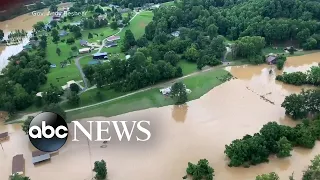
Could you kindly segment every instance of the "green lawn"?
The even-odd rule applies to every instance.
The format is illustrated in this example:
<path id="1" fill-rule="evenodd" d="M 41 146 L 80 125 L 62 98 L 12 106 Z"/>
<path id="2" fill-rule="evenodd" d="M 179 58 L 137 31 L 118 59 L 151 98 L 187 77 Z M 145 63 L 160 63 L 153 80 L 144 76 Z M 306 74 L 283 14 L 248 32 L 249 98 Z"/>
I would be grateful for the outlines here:
<path id="1" fill-rule="evenodd" d="M 103 101 L 121 96 L 127 94 L 123 92 L 117 92 L 112 89 L 108 89 L 107 87 L 104 87 L 100 89 L 95 89 L 85 92 L 80 95 L 81 101 L 80 100 L 80 105 L 75 107 L 75 106 L 70 105 L 67 103 L 63 103 L 62 106 L 65 109 L 69 109 L 84 106 L 96 103 Z M 101 99 L 96 97 L 96 95 L 99 90 L 101 94 Z"/>
<path id="2" fill-rule="evenodd" d="M 276 54 L 284 53 L 286 52 L 282 49 L 285 47 L 276 47 L 278 48 L 272 47 L 267 47 L 262 50 L 262 51 L 264 55 L 267 55 L 271 53 Z"/>
<path id="3" fill-rule="evenodd" d="M 130 25 L 124 28 L 121 33 L 117 34 L 123 38 L 127 29 L 130 29 L 134 35 L 136 39 L 142 37 L 145 32 L 145 26 L 151 22 L 154 14 L 153 13 L 152 11 L 144 11 L 137 15 L 130 23 Z"/>
<path id="4" fill-rule="evenodd" d="M 179 65 L 182 69 L 183 75 L 187 75 L 192 73 L 198 71 L 197 66 L 195 63 L 188 62 L 184 60 L 180 60 L 178 64 L 178 67 Z"/>
<path id="5" fill-rule="evenodd" d="M 69 112 L 67 114 L 69 121 L 73 120 L 78 119 L 97 116 L 103 116 L 108 117 L 117 115 L 133 111 L 155 107 L 159 107 L 174 104 L 171 98 L 164 96 L 160 93 L 158 87 L 153 89 L 142 92 L 120 99 L 107 103 L 85 109 L 77 111 Z M 209 71 L 183 80 L 187 87 L 187 88 L 192 90 L 192 92 L 187 99 L 192 100 L 197 99 L 206 93 L 214 87 L 219 85 L 223 82 L 222 78 L 228 74 L 228 72 L 222 69 L 218 69 Z M 93 99 L 92 94 L 89 99 Z"/>

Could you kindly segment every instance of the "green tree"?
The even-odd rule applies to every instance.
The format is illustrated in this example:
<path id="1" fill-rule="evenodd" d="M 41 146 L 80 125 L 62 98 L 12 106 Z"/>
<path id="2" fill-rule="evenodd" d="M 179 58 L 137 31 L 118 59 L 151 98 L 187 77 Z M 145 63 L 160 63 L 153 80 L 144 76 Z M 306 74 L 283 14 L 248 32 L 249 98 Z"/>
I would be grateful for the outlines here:
<path id="1" fill-rule="evenodd" d="M 312 37 L 311 37 L 307 39 L 305 43 L 304 42 L 302 46 L 304 50 L 309 50 L 316 49 L 317 47 L 317 43 L 318 43 L 316 39 Z"/>
<path id="2" fill-rule="evenodd" d="M 59 8 L 55 5 L 51 5 L 49 9 L 50 12 L 56 12 L 58 9 Z"/>
<path id="3" fill-rule="evenodd" d="M 278 70 L 282 70 L 284 65 L 286 61 L 286 57 L 284 56 L 279 56 L 277 60 L 277 64 L 276 62 L 277 68 Z"/>
<path id="4" fill-rule="evenodd" d="M 21 126 L 22 126 L 22 130 L 26 133 L 27 136 L 28 134 L 28 133 L 30 125 L 31 122 L 34 117 L 35 116 L 28 116 L 28 117 L 23 123 Z"/>
<path id="5" fill-rule="evenodd" d="M 273 172 L 272 172 L 268 174 L 263 174 L 256 177 L 256 180 L 280 180 L 279 176 L 277 174 Z"/>
<path id="6" fill-rule="evenodd" d="M 131 3 L 129 3 L 128 6 L 129 9 L 133 10 L 133 4 Z"/>
<path id="7" fill-rule="evenodd" d="M 292 146 L 290 142 L 291 141 L 288 141 L 286 137 L 281 137 L 279 141 L 278 140 L 277 144 L 279 151 L 277 154 L 277 157 L 281 158 L 286 157 L 287 157 L 291 156 L 290 151 L 293 150 Z"/>
<path id="8" fill-rule="evenodd" d="M 68 99 L 68 103 L 72 105 L 77 105 L 75 106 L 79 105 L 80 101 L 80 98 L 76 92 L 72 91 L 71 92 L 68 96 L 67 99 Z"/>
<path id="9" fill-rule="evenodd" d="M 136 45 L 136 41 L 134 36 L 131 30 L 126 30 L 125 35 L 123 42 L 123 51 L 128 51 L 132 46 Z"/>
<path id="10" fill-rule="evenodd" d="M 183 83 L 179 82 L 175 83 L 171 88 L 171 96 L 175 102 L 175 104 L 182 104 L 186 103 L 188 99 L 187 94 L 186 87 Z"/>
<path id="11" fill-rule="evenodd" d="M 99 180 L 103 180 L 106 179 L 107 175 L 107 171 L 106 162 L 103 160 L 99 161 L 95 161 L 94 166 L 94 167 L 93 171 L 96 172 L 95 179 Z"/>
<path id="12" fill-rule="evenodd" d="M 110 28 L 114 30 L 118 29 L 118 25 L 117 22 L 114 21 L 110 23 Z"/>
<path id="13" fill-rule="evenodd" d="M 0 41 L 3 39 L 4 35 L 3 29 L 2 31 L 0 28 Z"/>
<path id="14" fill-rule="evenodd" d="M 86 65 L 83 67 L 83 71 L 84 73 L 86 78 L 92 83 L 94 79 L 94 75 L 95 71 L 93 67 L 88 65 Z"/>
<path id="15" fill-rule="evenodd" d="M 196 61 L 200 58 L 200 54 L 197 49 L 193 46 L 192 46 L 186 50 L 184 54 L 185 59 L 188 61 L 193 62 L 198 62 Z"/>
<path id="16" fill-rule="evenodd" d="M 164 58 L 165 61 L 170 63 L 172 66 L 176 66 L 179 61 L 179 56 L 173 51 L 167 51 L 169 52 L 165 53 Z"/>
<path id="17" fill-rule="evenodd" d="M 17 173 L 13 174 L 15 175 L 10 175 L 9 180 L 32 180 L 28 177 L 20 175 Z"/>
<path id="18" fill-rule="evenodd" d="M 304 171 L 303 175 L 302 180 L 318 180 L 320 176 L 320 155 L 318 155 L 312 160 L 311 161 L 311 165 L 309 165 L 306 171 Z"/>
<path id="19" fill-rule="evenodd" d="M 73 84 L 70 84 L 70 89 L 73 93 L 74 92 L 78 93 L 80 91 L 80 87 L 75 83 L 71 83 Z"/>
<path id="20" fill-rule="evenodd" d="M 52 104 L 47 105 L 43 107 L 43 112 L 53 112 L 59 115 L 66 120 L 67 116 L 66 117 L 66 113 L 59 105 L 59 104 L 52 103 Z"/>
<path id="21" fill-rule="evenodd" d="M 198 59 L 197 62 L 197 67 L 199 70 L 203 70 L 202 69 L 206 64 L 209 60 L 208 56 L 203 56 L 203 57 Z"/>
<path id="22" fill-rule="evenodd" d="M 188 163 L 188 167 L 186 170 L 187 174 L 192 176 L 192 179 L 195 180 L 213 180 L 214 174 L 214 170 L 209 164 L 208 160 L 204 159 L 200 159 L 197 164 L 193 164 L 189 162 Z"/>
<path id="23" fill-rule="evenodd" d="M 61 54 L 61 49 L 60 48 L 56 48 L 56 52 L 58 55 L 59 57 Z"/>
<path id="24" fill-rule="evenodd" d="M 212 39 L 218 35 L 218 28 L 215 24 L 211 24 L 209 27 L 208 25 L 207 32 L 211 39 Z"/>
<path id="25" fill-rule="evenodd" d="M 290 116 L 294 119 L 301 119 L 306 117 L 308 113 L 307 107 L 305 102 L 306 102 L 305 98 L 303 95 L 299 94 L 292 94 L 288 96 L 286 96 L 284 101 L 281 105 L 281 107 L 285 108 L 285 113 Z"/>
<path id="26" fill-rule="evenodd" d="M 43 93 L 43 99 L 46 104 L 58 103 L 60 100 L 60 96 L 63 95 L 63 90 L 58 88 L 58 87 L 51 85 L 51 89 L 50 87 L 46 92 Z"/>
<path id="27" fill-rule="evenodd" d="M 88 39 L 92 39 L 93 37 L 93 36 L 90 32 L 88 35 Z"/>

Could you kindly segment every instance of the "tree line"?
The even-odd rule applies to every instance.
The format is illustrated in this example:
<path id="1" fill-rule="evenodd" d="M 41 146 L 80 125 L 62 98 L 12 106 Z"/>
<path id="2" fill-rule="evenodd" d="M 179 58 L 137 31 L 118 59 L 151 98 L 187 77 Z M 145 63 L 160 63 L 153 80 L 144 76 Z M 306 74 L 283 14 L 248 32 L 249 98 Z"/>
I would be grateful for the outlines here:
<path id="1" fill-rule="evenodd" d="M 286 114 L 294 119 L 301 119 L 306 118 L 312 116 L 317 116 L 320 112 L 320 92 L 319 88 L 314 90 L 304 90 L 300 93 L 298 94 L 292 94 L 286 97 L 284 101 L 281 105 L 284 109 L 285 107 L 285 112 Z"/>
<path id="2" fill-rule="evenodd" d="M 291 156 L 291 152 L 293 147 L 297 146 L 312 149 L 315 145 L 315 141 L 320 138 L 320 118 L 312 120 L 306 120 L 294 127 L 280 125 L 275 122 L 270 122 L 264 125 L 261 130 L 253 135 L 245 135 L 242 139 L 238 139 L 234 140 L 231 144 L 227 145 L 226 144 L 225 153 L 230 160 L 229 165 L 231 167 L 236 167 L 241 166 L 248 167 L 251 165 L 255 165 L 269 161 L 268 159 L 270 155 L 275 154 L 279 158 L 283 158 Z"/>
<path id="3" fill-rule="evenodd" d="M 282 75 L 278 75 L 276 78 L 276 80 L 281 81 L 285 83 L 294 85 L 298 86 L 305 85 L 309 85 L 320 86 L 320 66 L 312 66 L 306 73 L 298 71 L 299 72 L 286 73 L 285 71 Z"/>

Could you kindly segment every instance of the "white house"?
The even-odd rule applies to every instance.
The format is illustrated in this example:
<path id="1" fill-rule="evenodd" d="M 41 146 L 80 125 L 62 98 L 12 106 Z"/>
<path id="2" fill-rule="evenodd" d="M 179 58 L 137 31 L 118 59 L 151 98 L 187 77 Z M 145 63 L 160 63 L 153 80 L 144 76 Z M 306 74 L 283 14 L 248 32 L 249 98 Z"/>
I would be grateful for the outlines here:
<path id="1" fill-rule="evenodd" d="M 167 95 L 171 93 L 171 87 L 167 87 L 167 88 L 160 89 L 160 91 L 163 95 Z"/>
<path id="2" fill-rule="evenodd" d="M 79 49 L 79 53 L 82 54 L 91 52 L 91 48 L 81 48 L 83 49 Z"/>

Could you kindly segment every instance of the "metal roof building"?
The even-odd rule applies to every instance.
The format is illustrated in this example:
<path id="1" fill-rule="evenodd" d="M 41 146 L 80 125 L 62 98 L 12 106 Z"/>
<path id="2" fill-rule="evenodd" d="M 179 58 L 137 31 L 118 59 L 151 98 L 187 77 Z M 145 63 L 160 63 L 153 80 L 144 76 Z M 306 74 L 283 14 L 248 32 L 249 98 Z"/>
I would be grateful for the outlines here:
<path id="1" fill-rule="evenodd" d="M 34 164 L 44 161 L 51 159 L 50 153 L 39 151 L 36 151 L 32 152 L 32 163 Z"/>
<path id="2" fill-rule="evenodd" d="M 24 174 L 25 166 L 25 160 L 23 156 L 23 154 L 19 154 L 19 155 L 14 156 L 12 160 L 12 174 L 16 174 L 17 173 L 21 175 Z"/>

